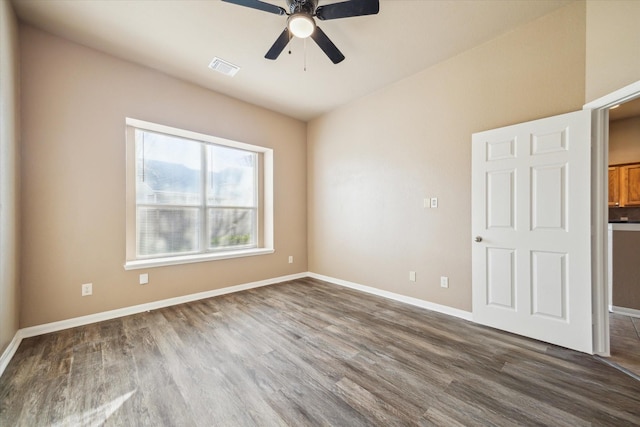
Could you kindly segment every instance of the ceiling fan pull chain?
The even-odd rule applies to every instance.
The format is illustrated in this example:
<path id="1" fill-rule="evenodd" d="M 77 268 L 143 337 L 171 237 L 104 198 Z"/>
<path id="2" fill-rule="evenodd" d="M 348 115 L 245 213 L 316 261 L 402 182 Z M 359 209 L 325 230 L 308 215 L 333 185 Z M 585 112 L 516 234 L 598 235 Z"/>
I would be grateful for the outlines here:
<path id="1" fill-rule="evenodd" d="M 304 70 L 306 73 L 307 69 L 307 38 L 305 38 L 304 41 Z"/>

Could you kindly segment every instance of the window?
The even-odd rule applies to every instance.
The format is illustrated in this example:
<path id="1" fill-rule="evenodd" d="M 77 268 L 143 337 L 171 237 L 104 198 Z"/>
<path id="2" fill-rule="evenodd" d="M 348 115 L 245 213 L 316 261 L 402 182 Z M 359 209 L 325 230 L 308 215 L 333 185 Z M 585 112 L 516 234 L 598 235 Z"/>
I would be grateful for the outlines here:
<path id="1" fill-rule="evenodd" d="M 126 269 L 272 253 L 271 176 L 272 151 L 264 148 L 127 118 L 127 260 Z"/>

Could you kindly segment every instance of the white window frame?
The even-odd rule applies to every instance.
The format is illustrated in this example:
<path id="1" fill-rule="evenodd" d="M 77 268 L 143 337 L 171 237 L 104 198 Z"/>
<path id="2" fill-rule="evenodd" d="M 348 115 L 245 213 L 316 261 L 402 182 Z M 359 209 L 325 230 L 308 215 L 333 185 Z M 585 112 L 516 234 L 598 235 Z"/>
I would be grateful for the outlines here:
<path id="1" fill-rule="evenodd" d="M 274 253 L 273 218 L 273 149 L 258 146 L 213 136 L 131 118 L 126 118 L 126 260 L 124 266 L 125 270 L 129 270 L 199 262 L 269 254 Z M 257 247 L 246 249 L 235 249 L 186 255 L 137 258 L 136 243 L 136 176 L 135 133 L 136 129 L 170 135 L 258 153 L 260 167 L 258 168 L 259 196 L 258 194 Z"/>

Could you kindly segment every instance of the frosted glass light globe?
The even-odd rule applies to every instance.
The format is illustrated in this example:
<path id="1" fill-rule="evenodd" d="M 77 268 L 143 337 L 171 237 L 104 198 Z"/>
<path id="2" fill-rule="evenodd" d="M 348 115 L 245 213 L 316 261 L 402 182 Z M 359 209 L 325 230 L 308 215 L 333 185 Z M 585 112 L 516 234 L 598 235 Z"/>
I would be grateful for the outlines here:
<path id="1" fill-rule="evenodd" d="M 307 38 L 314 32 L 315 28 L 315 23 L 312 17 L 307 14 L 303 13 L 297 13 L 292 15 L 288 19 L 288 27 L 290 31 L 295 37 L 302 38 Z"/>

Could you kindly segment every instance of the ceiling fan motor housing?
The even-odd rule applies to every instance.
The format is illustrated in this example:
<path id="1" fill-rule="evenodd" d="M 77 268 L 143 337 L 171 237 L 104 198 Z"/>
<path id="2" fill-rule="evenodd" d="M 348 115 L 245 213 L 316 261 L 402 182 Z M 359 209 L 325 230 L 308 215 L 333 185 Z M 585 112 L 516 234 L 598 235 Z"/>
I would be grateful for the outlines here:
<path id="1" fill-rule="evenodd" d="M 306 13 L 310 15 L 313 15 L 315 11 L 317 6 L 318 0 L 286 0 L 289 11 L 290 14 L 299 13 Z"/>

